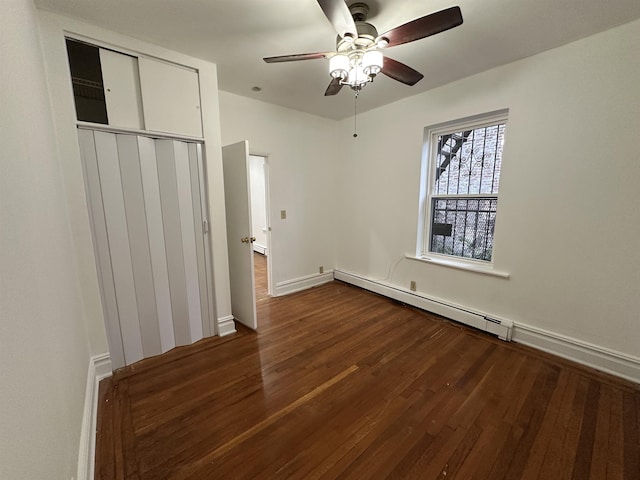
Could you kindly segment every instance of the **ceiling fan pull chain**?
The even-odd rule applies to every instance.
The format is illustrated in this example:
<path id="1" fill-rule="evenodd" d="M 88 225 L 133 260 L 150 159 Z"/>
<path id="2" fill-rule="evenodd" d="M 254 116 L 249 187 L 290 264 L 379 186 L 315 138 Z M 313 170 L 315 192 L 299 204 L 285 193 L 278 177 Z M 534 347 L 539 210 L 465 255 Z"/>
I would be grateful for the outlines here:
<path id="1" fill-rule="evenodd" d="M 353 137 L 355 138 L 358 136 L 357 131 L 357 107 L 358 91 L 355 92 L 354 107 L 354 132 Z"/>

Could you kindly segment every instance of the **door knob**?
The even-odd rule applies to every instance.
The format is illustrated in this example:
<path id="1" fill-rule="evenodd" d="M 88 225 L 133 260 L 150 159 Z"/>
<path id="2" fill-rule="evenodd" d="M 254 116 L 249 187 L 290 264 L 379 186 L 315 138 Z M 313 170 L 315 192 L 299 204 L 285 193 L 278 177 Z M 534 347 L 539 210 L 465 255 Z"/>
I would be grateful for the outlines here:
<path id="1" fill-rule="evenodd" d="M 242 239 L 241 237 L 241 242 L 244 243 L 249 243 L 249 241 L 250 241 L 248 237 L 243 237 Z"/>
<path id="2" fill-rule="evenodd" d="M 251 243 L 255 242 L 256 241 L 256 237 L 251 237 L 250 239 Z"/>

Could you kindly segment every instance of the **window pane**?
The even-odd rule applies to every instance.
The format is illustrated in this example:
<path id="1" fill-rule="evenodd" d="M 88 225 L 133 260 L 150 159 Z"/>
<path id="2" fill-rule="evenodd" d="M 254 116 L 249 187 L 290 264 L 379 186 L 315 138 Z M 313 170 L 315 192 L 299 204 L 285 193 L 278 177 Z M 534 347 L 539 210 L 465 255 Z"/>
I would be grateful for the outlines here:
<path id="1" fill-rule="evenodd" d="M 479 260 L 490 261 L 492 257 L 494 228 L 497 208 L 497 198 L 449 199 L 436 198 L 432 200 L 432 217 L 430 248 L 431 252 Z"/>
<path id="2" fill-rule="evenodd" d="M 436 165 L 433 194 L 459 194 L 463 195 L 474 194 L 498 194 L 505 124 L 500 124 L 474 129 L 455 132 L 437 136 Z"/>

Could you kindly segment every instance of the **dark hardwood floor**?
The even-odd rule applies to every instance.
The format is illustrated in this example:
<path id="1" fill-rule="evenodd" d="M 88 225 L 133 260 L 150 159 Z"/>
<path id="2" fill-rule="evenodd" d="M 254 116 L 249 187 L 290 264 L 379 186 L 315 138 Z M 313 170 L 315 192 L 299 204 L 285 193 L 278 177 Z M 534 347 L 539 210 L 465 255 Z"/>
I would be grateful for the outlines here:
<path id="1" fill-rule="evenodd" d="M 258 295 L 259 333 L 242 328 L 234 336 L 207 339 L 125 368 L 100 383 L 96 467 L 96 479 L 401 479 L 638 480 L 640 476 L 640 394 L 637 386 L 518 345 L 506 343 L 441 318 L 335 281 L 303 292 L 279 298 Z"/>
<path id="2" fill-rule="evenodd" d="M 267 268 L 267 257 L 261 254 L 254 252 L 254 264 L 255 278 L 256 300 L 257 303 L 269 298 L 268 293 Z"/>

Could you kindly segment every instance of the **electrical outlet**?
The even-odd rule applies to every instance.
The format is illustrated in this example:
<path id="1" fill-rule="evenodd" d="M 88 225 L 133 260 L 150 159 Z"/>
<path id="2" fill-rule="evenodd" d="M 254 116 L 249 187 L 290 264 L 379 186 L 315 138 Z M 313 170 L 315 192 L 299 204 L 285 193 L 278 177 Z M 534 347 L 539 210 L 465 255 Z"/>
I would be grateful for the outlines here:
<path id="1" fill-rule="evenodd" d="M 416 285 L 416 281 L 411 281 L 410 284 L 410 290 L 415 292 L 417 287 Z"/>
<path id="2" fill-rule="evenodd" d="M 282 220 L 286 219 L 286 210 L 281 210 L 280 213 L 280 217 Z"/>
<path id="3" fill-rule="evenodd" d="M 324 268 L 325 267 L 321 266 L 319 268 L 319 273 L 322 274 L 324 273 Z"/>

